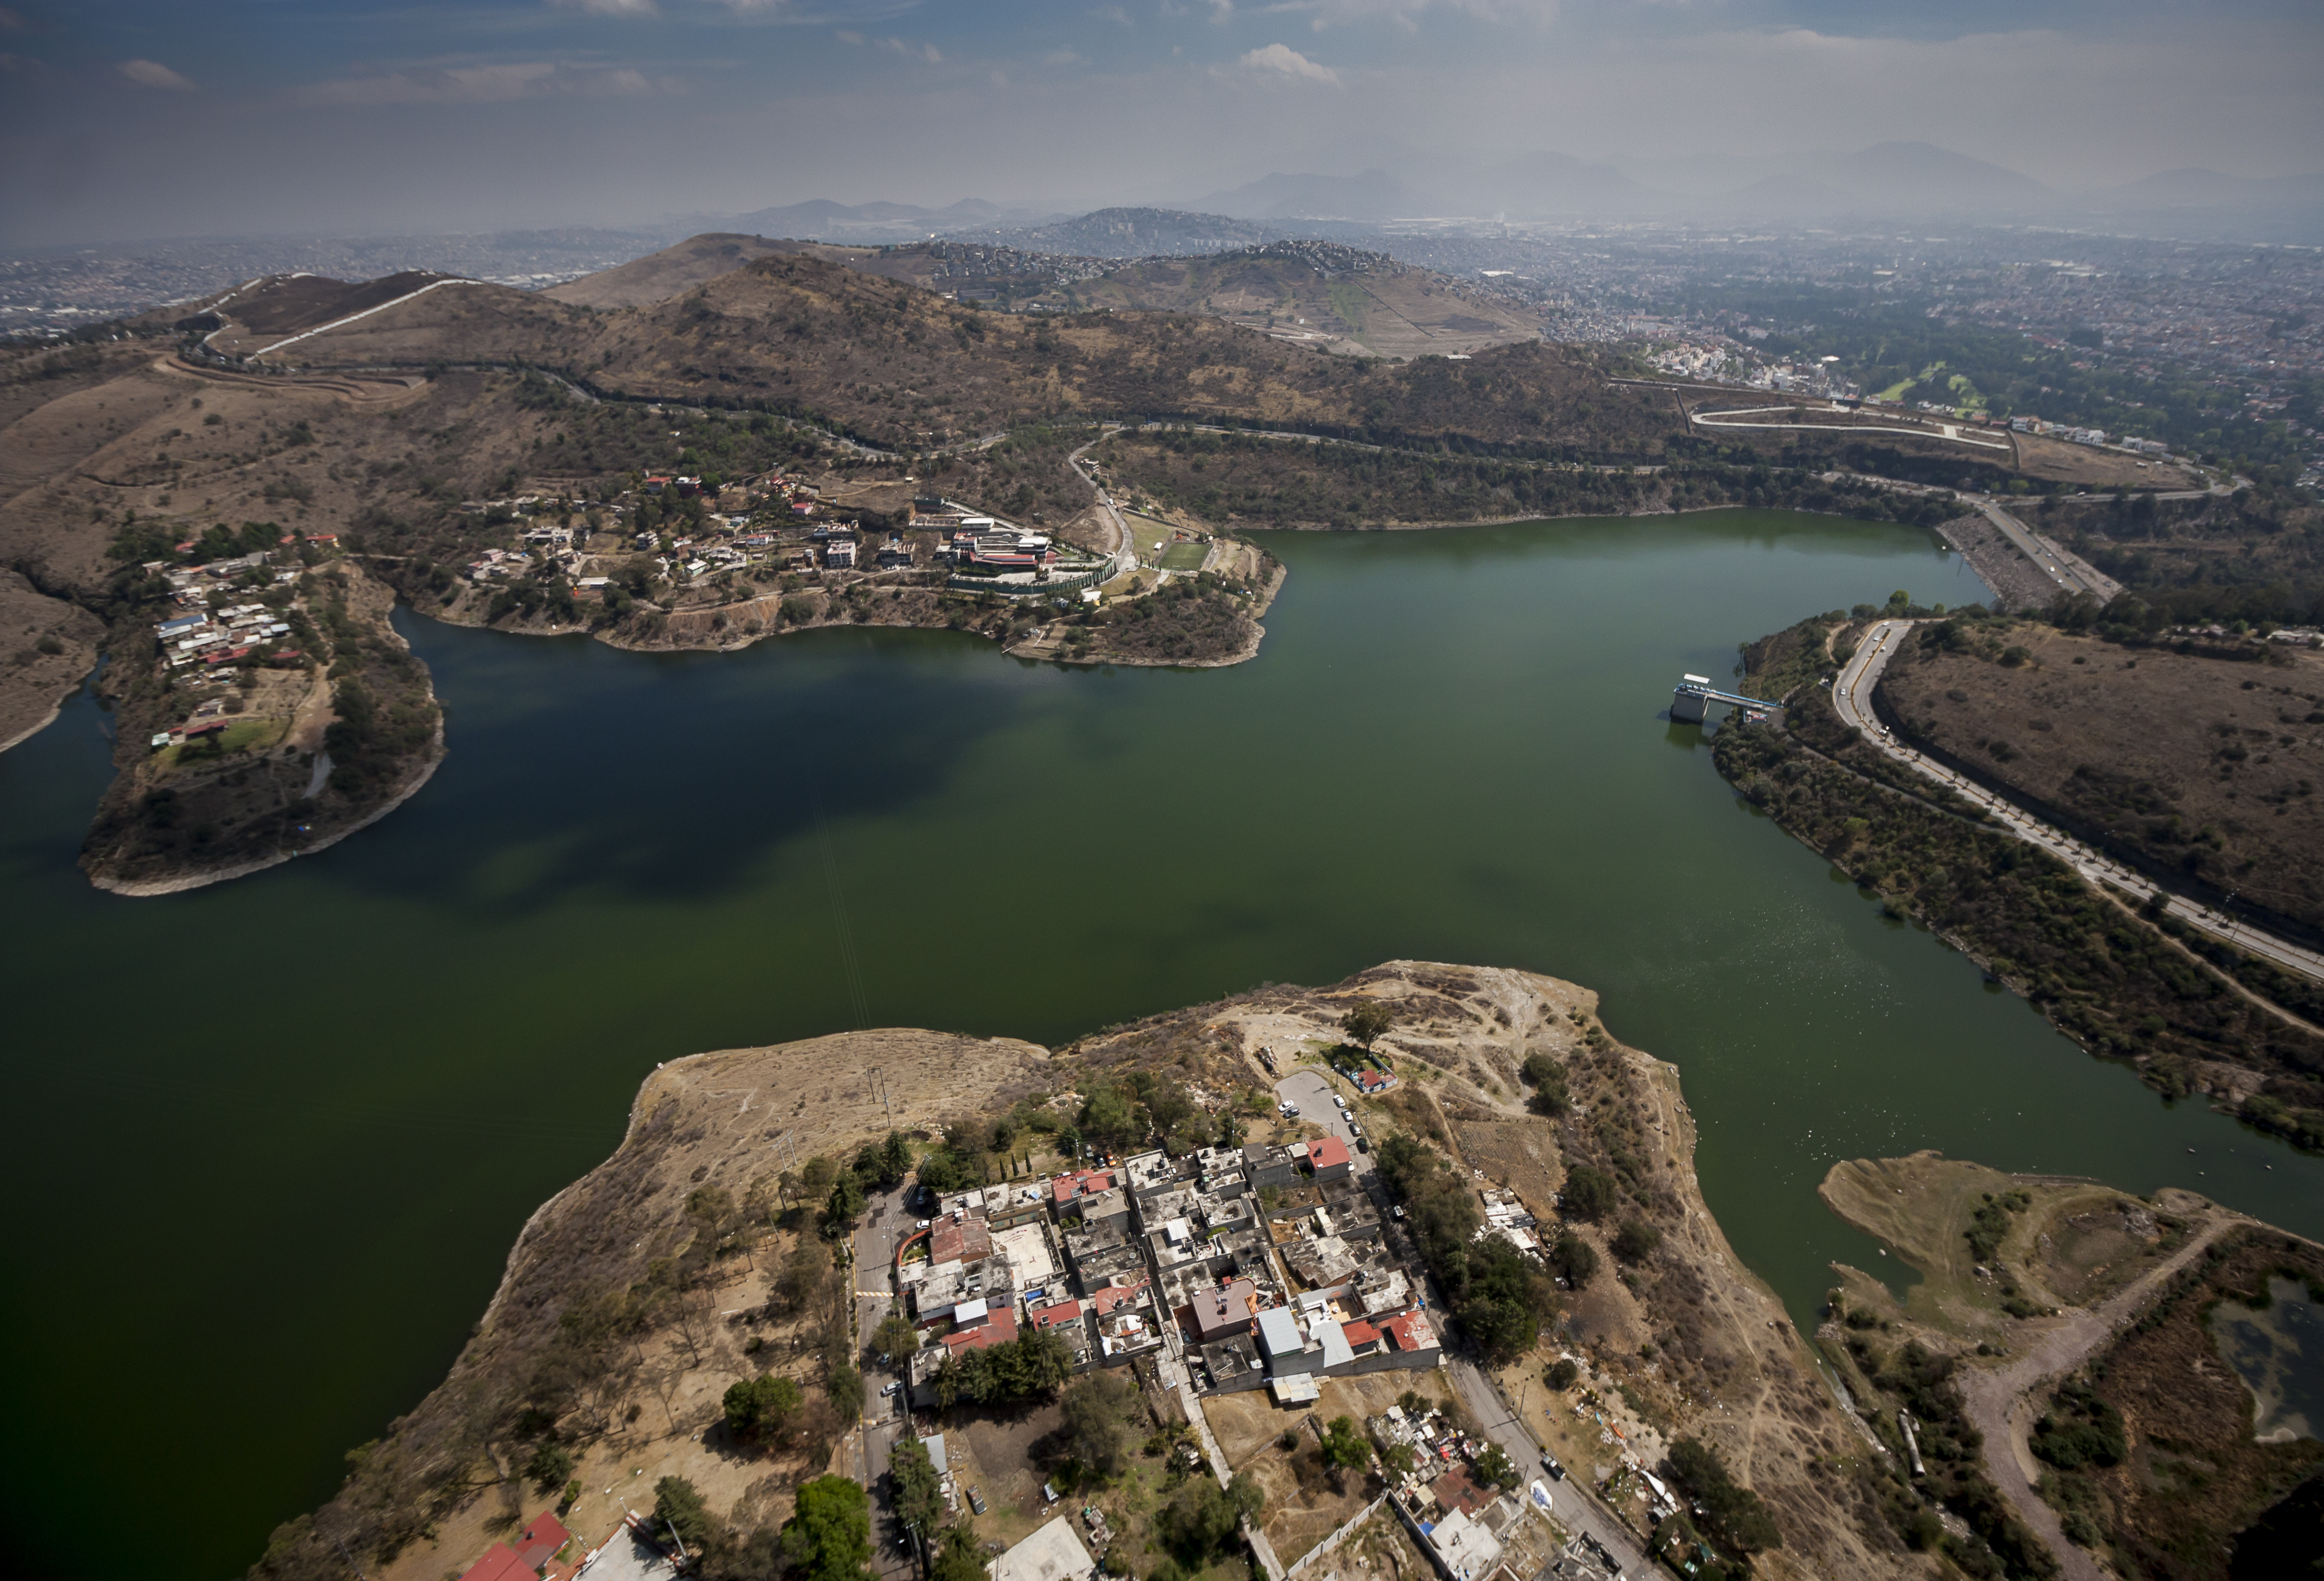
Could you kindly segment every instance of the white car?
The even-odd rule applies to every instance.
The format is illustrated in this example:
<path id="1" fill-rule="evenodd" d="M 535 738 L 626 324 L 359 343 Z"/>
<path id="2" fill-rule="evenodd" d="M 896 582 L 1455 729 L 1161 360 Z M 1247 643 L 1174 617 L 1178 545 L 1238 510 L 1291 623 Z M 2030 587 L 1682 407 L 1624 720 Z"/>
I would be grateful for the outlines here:
<path id="1" fill-rule="evenodd" d="M 1333 1098 L 1335 1106 L 1343 1112 L 1348 1111 L 1351 1107 L 1345 1098 L 1335 1094 Z"/>
<path id="2" fill-rule="evenodd" d="M 891 1382 L 883 1387 L 881 1392 L 881 1396 L 883 1398 L 893 1395 L 900 1389 L 900 1383 Z"/>
<path id="3" fill-rule="evenodd" d="M 924 1218 L 917 1221 L 917 1229 L 923 1231 L 929 1229 L 933 1221 Z"/>

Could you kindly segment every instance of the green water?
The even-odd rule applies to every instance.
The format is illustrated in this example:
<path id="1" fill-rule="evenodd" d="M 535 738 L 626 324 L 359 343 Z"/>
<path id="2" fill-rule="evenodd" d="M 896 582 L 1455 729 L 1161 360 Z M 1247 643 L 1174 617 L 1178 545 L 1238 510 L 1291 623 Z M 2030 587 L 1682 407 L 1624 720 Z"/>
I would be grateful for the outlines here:
<path id="1" fill-rule="evenodd" d="M 448 708 L 451 754 L 426 791 L 378 826 L 317 858 L 213 890 L 134 902 L 90 891 L 71 859 L 107 770 L 102 717 L 86 699 L 0 764 L 0 979 L 14 1133 L 5 1154 L 15 1381 L 1 1407 L 22 1545 L 78 1576 L 227 1576 L 249 1562 L 272 1525 L 329 1494 L 343 1448 L 374 1436 L 438 1379 L 484 1304 L 524 1216 L 616 1144 L 638 1077 L 659 1058 L 867 1025 L 909 1024 L 1050 1040 L 1268 980 L 1326 982 L 1394 956 L 1524 966 L 1599 988 L 1616 1034 L 1680 1065 L 1701 1126 L 1703 1186 L 1738 1249 L 1804 1319 L 1838 1257 L 1879 1268 L 1876 1247 L 1825 1214 L 1812 1188 L 1833 1160 L 1931 1146 L 2006 1167 L 2095 1174 L 2134 1190 L 2181 1182 L 2310 1235 L 2324 1231 L 2324 1169 L 2198 1108 L 2166 1108 L 2126 1073 L 2088 1059 L 1929 935 L 1899 924 L 1725 789 L 1699 732 L 1660 717 L 1681 670 L 1728 677 L 1738 640 L 1903 586 L 1922 601 L 1968 602 L 1982 589 L 1926 532 L 1805 516 L 1741 512 L 1440 532 L 1276 538 L 1291 574 L 1258 661 L 1225 671 L 1093 673 L 1022 664 L 952 633 L 830 631 L 729 655 L 627 656 L 583 640 L 518 639 L 405 620 Z"/>

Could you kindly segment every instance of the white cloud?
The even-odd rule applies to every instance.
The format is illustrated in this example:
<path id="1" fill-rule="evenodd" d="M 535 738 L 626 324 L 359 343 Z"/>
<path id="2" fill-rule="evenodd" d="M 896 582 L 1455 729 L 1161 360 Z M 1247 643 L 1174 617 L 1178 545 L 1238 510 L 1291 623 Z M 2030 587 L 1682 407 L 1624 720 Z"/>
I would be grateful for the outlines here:
<path id="1" fill-rule="evenodd" d="M 838 31 L 835 35 L 838 41 L 852 46 L 862 46 L 865 41 L 864 35 L 853 30 L 843 29 Z"/>
<path id="2" fill-rule="evenodd" d="M 1089 14 L 1101 20 L 1111 21 L 1125 28 L 1134 27 L 1134 23 L 1125 9 L 1118 4 L 1106 5 L 1091 10 Z"/>
<path id="3" fill-rule="evenodd" d="M 1084 58 L 1070 47 L 1062 47 L 1048 51 L 1040 58 L 1039 63 L 1047 69 L 1060 69 L 1085 63 Z"/>
<path id="4" fill-rule="evenodd" d="M 548 0 L 549 5 L 555 9 L 576 10 L 591 14 L 625 16 L 658 14 L 659 9 L 655 0 Z"/>
<path id="5" fill-rule="evenodd" d="M 290 96 L 294 104 L 313 106 L 372 106 L 409 104 L 490 104 L 559 95 L 627 97 L 652 92 L 651 83 L 636 69 L 576 69 L 549 62 L 525 62 L 436 69 L 415 69 L 318 82 L 300 87 Z"/>
<path id="6" fill-rule="evenodd" d="M 143 86 L 175 91 L 196 91 L 196 84 L 188 78 L 161 63 L 145 59 L 134 59 L 118 64 L 116 69 L 125 78 Z"/>
<path id="7" fill-rule="evenodd" d="M 1277 42 L 1247 52 L 1239 60 L 1241 66 L 1251 70 L 1276 73 L 1337 85 L 1340 79 L 1333 69 L 1312 60 L 1284 44 Z"/>

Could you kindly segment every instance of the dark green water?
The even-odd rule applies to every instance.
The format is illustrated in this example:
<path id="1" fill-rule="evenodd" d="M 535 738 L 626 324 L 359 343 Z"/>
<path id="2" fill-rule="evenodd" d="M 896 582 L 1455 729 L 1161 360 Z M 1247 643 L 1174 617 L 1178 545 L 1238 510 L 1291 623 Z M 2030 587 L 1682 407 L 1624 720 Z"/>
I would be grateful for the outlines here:
<path id="1" fill-rule="evenodd" d="M 1825 1214 L 1812 1188 L 1833 1160 L 1930 1146 L 2006 1167 L 2095 1174 L 2135 1190 L 2182 1182 L 2310 1235 L 2324 1231 L 2324 1170 L 2195 1107 L 2167 1110 L 2125 1073 L 2088 1059 L 1928 935 L 1897 924 L 1724 788 L 1696 731 L 1659 718 L 1681 670 L 1727 677 L 1738 640 L 1903 586 L 1922 601 L 1968 602 L 1982 590 L 1925 532 L 1801 515 L 1740 513 L 1428 533 L 1277 538 L 1292 574 L 1259 660 L 1227 671 L 1085 673 L 1021 664 L 953 634 L 830 632 L 730 654 L 653 657 L 405 622 L 448 706 L 452 754 L 425 792 L 383 823 L 318 858 L 209 891 L 133 902 L 90 891 L 71 859 L 107 770 L 100 716 L 86 700 L 0 764 L 0 970 L 14 1135 L 5 1153 L 15 1383 L 5 1393 L 5 1457 L 28 1540 L 54 1572 L 225 1576 L 249 1562 L 272 1525 L 329 1494 L 344 1448 L 372 1437 L 438 1379 L 485 1301 L 530 1209 L 612 1149 L 639 1076 L 659 1058 L 869 1025 L 911 1024 L 1049 1040 L 1268 980 L 1324 982 L 1394 956 L 1525 966 L 1597 987 L 1617 1034 L 1679 1064 L 1702 1129 L 1702 1183 L 1737 1248 L 1805 1317 L 1835 1256 L 1878 1268 L 1876 1247 Z"/>

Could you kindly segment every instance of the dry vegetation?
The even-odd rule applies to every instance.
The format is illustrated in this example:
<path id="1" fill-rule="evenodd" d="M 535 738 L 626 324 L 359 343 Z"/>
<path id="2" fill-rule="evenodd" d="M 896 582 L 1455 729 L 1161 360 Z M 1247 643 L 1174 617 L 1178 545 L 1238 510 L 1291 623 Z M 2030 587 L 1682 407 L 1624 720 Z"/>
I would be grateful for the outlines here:
<path id="1" fill-rule="evenodd" d="M 1834 1166 L 1821 1190 L 1838 1213 L 1881 1239 L 1923 1276 L 1899 1302 L 1878 1279 L 1843 1266 L 1821 1338 L 1888 1454 L 1882 1467 L 1888 1518 L 1915 1545 L 1975 1549 L 1962 1533 L 1972 1527 L 2015 1576 L 2053 1576 L 2076 1545 L 2104 1558 L 2115 1574 L 2144 1581 L 2267 1574 L 2289 1574 L 2315 1553 L 2314 1533 L 2295 1540 L 2282 1569 L 2237 1552 L 2239 1535 L 2324 1459 L 2314 1440 L 2255 1441 L 2253 1396 L 2213 1343 L 2210 1315 L 2221 1296 L 2252 1300 L 2273 1274 L 2324 1289 L 2324 1251 L 2223 1211 L 2191 1193 L 2165 1190 L 2145 1200 L 2085 1181 L 2015 1176 L 1928 1153 Z M 1897 1409 L 1911 1412 L 1926 1475 L 1913 1475 Z"/>
<path id="2" fill-rule="evenodd" d="M 1923 738 L 2052 818 L 2131 853 L 2149 868 L 2215 894 L 2233 888 L 2246 905 L 2324 934 L 2324 656 L 2240 644 L 2232 658 L 2143 644 L 2131 647 L 2026 623 L 1978 640 L 1948 640 L 1941 627 L 1922 628 L 1886 670 L 1880 696 Z"/>

